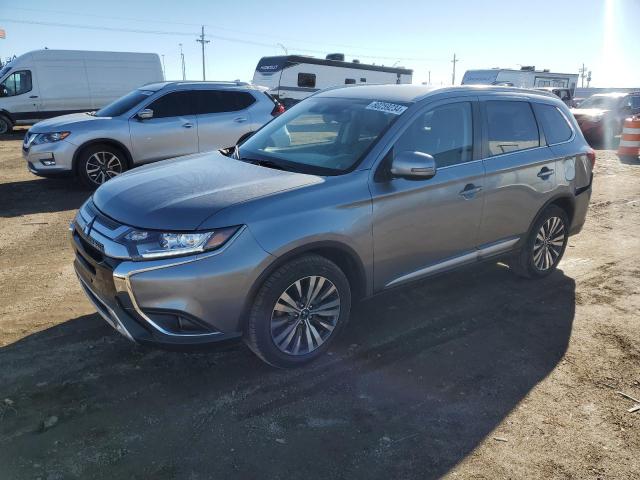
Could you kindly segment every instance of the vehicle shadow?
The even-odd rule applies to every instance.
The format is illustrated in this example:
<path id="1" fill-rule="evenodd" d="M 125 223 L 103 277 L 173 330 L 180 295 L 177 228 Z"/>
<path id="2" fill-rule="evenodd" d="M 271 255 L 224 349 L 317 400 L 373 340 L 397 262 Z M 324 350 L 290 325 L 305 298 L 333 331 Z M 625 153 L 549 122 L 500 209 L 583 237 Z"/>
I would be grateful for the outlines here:
<path id="1" fill-rule="evenodd" d="M 0 134 L 0 142 L 4 141 L 8 141 L 23 140 L 28 130 L 28 126 L 27 128 L 16 128 L 10 133 L 4 134 Z"/>
<path id="2" fill-rule="evenodd" d="M 305 478 L 407 478 L 437 479 L 452 469 L 499 427 L 506 416 L 561 361 L 569 341 L 575 309 L 575 282 L 560 271 L 538 282 L 516 280 L 506 267 L 488 264 L 432 279 L 373 298 L 356 307 L 352 321 L 327 356 L 307 367 L 286 371 L 268 368 L 241 345 L 214 352 L 178 353 L 136 347 L 117 335 L 95 315 L 84 316 L 34 334 L 0 349 L 0 394 L 15 401 L 0 423 L 0 462 L 10 478 L 39 475 L 34 463 L 43 471 L 66 478 L 286 478 L 293 472 L 305 472 Z M 42 431 L 43 419 L 55 415 L 59 419 L 54 427 Z"/>
<path id="3" fill-rule="evenodd" d="M 620 162 L 627 165 L 640 166 L 640 158 L 636 156 L 637 157 L 623 156 L 617 156 L 620 161 Z"/>
<path id="4" fill-rule="evenodd" d="M 91 191 L 83 188 L 69 178 L 54 179 L 36 178 L 32 180 L 4 183 L 0 183 L 0 217 L 13 217 L 38 213 L 65 211 L 79 208 L 86 199 L 91 195 Z"/>

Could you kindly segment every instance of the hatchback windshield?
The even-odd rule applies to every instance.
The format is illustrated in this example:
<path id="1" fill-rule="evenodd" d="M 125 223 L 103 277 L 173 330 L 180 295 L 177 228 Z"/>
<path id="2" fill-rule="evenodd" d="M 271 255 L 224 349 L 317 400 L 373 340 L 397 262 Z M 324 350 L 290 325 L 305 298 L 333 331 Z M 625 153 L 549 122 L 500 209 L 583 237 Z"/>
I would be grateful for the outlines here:
<path id="1" fill-rule="evenodd" d="M 272 121 L 241 145 L 236 154 L 240 159 L 278 168 L 324 175 L 336 175 L 354 168 L 373 145 L 407 107 L 403 104 L 391 104 L 370 99 L 354 99 L 318 97 L 307 99 Z"/>
<path id="2" fill-rule="evenodd" d="M 580 104 L 580 108 L 585 108 L 583 109 L 591 108 L 608 109 L 612 109 L 616 107 L 620 99 L 619 97 L 603 96 L 595 96 L 595 95 L 585 100 Z"/>
<path id="3" fill-rule="evenodd" d="M 94 116 L 101 117 L 112 117 L 121 115 L 129 110 L 154 93 L 153 91 L 145 90 L 134 90 L 104 107 L 96 112 Z"/>

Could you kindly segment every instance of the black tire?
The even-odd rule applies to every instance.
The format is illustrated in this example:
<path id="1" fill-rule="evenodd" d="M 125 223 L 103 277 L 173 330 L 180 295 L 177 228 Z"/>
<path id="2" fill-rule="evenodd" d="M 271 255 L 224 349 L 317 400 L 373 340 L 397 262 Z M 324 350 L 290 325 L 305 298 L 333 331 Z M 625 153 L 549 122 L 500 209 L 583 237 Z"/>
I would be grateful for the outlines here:
<path id="1" fill-rule="evenodd" d="M 82 151 L 79 156 L 77 164 L 77 175 L 82 184 L 89 188 L 94 189 L 98 187 L 110 179 L 128 169 L 127 159 L 123 151 L 111 145 L 105 144 L 96 144 L 90 146 Z M 97 167 L 99 168 L 97 175 L 93 169 Z"/>
<path id="2" fill-rule="evenodd" d="M 568 239 L 569 225 L 568 215 L 563 209 L 555 205 L 550 205 L 541 213 L 533 225 L 522 248 L 514 254 L 509 264 L 514 273 L 525 278 L 542 278 L 552 273 L 557 267 L 565 251 Z M 560 231 L 558 225 L 554 226 L 551 232 L 552 221 L 555 217 L 562 223 Z M 543 226 L 549 231 L 550 235 L 543 235 Z M 541 241 L 539 234 L 546 239 Z M 542 258 L 543 254 L 545 259 L 550 258 L 548 262 Z M 546 252 L 549 252 L 549 257 L 546 257 Z"/>
<path id="3" fill-rule="evenodd" d="M 292 368 L 308 363 L 323 354 L 348 321 L 351 307 L 351 290 L 349 282 L 342 270 L 334 263 L 322 256 L 311 254 L 293 260 L 276 269 L 265 281 L 257 293 L 250 311 L 245 336 L 245 341 L 252 351 L 268 364 L 280 368 Z M 315 298 L 318 300 L 335 286 L 335 291 L 326 297 L 328 305 L 338 299 L 338 311 L 330 329 L 320 326 L 329 322 L 327 315 L 314 315 L 313 310 L 303 317 L 306 307 L 297 313 L 286 313 L 277 311 L 278 306 L 288 306 L 281 302 L 281 296 L 297 287 L 296 283 L 300 282 L 303 300 L 307 300 L 303 294 L 320 284 L 320 279 L 312 287 L 308 282 L 312 278 L 323 278 L 322 287 Z M 288 329 L 294 332 L 288 344 L 291 352 L 283 350 L 285 339 L 276 344 L 276 338 L 280 337 Z M 321 342 L 317 340 L 316 334 L 327 335 Z M 309 339 L 312 345 L 318 344 L 312 350 L 309 346 Z M 296 354 L 296 346 L 302 350 Z M 313 331 L 307 324 L 313 325 Z M 317 309 L 326 308 L 321 305 Z M 276 328 L 276 324 L 284 325 Z M 297 296 L 292 293 L 291 298 Z M 328 308 L 335 308 L 332 304 Z"/>
<path id="4" fill-rule="evenodd" d="M 9 134 L 11 133 L 13 128 L 13 124 L 9 118 L 4 115 L 0 115 L 0 134 Z"/>

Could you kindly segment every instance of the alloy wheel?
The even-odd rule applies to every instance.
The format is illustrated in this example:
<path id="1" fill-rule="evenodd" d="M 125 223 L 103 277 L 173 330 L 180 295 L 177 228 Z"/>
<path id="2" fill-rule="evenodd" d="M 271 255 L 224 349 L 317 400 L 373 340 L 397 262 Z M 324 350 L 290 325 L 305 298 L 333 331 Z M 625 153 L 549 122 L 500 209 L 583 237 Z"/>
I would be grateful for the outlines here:
<path id="1" fill-rule="evenodd" d="M 274 344 L 284 353 L 295 356 L 308 354 L 321 346 L 330 336 L 336 327 L 340 314 L 340 296 L 338 290 L 332 282 L 323 276 L 309 276 L 299 279 L 290 285 L 280 296 L 276 302 L 272 312 L 271 321 L 271 334 Z"/>
<path id="2" fill-rule="evenodd" d="M 556 263 L 562 252 L 565 239 L 565 226 L 563 220 L 558 217 L 554 216 L 547 219 L 541 227 L 536 236 L 533 249 L 533 261 L 536 268 L 541 271 L 545 271 L 553 267 Z"/>
<path id="3" fill-rule="evenodd" d="M 85 168 L 87 176 L 91 181 L 97 185 L 101 185 L 108 180 L 122 173 L 124 169 L 124 166 L 120 158 L 111 152 L 105 151 L 100 151 L 92 154 L 88 159 L 85 165 Z"/>

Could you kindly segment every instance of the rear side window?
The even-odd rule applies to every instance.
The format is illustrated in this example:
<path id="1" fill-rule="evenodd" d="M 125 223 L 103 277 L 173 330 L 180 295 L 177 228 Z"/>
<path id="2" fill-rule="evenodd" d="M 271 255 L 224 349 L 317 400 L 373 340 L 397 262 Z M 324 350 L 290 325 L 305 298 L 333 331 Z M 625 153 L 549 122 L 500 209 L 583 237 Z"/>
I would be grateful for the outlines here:
<path id="1" fill-rule="evenodd" d="M 195 114 L 196 97 L 196 92 L 190 91 L 180 91 L 167 94 L 156 100 L 147 107 L 153 110 L 153 118 L 161 118 L 185 116 Z"/>
<path id="2" fill-rule="evenodd" d="M 530 103 L 521 101 L 486 101 L 486 108 L 488 127 L 489 155 L 492 156 L 524 150 L 540 146 L 538 128 Z"/>
<path id="3" fill-rule="evenodd" d="M 567 119 L 557 107 L 551 105 L 539 104 L 534 104 L 534 108 L 538 119 L 544 132 L 547 144 L 551 145 L 567 141 L 571 138 L 573 131 Z"/>
<path id="4" fill-rule="evenodd" d="M 198 114 L 232 112 L 245 109 L 256 101 L 254 97 L 249 92 L 245 92 L 218 90 L 203 90 L 198 92 L 197 111 Z"/>
<path id="5" fill-rule="evenodd" d="M 346 78 L 348 79 L 345 79 L 345 84 L 354 84 L 356 83 L 355 79 L 350 78 Z"/>
<path id="6" fill-rule="evenodd" d="M 298 73 L 298 86 L 300 87 L 315 88 L 316 84 L 316 76 L 315 74 L 305 73 Z"/>

